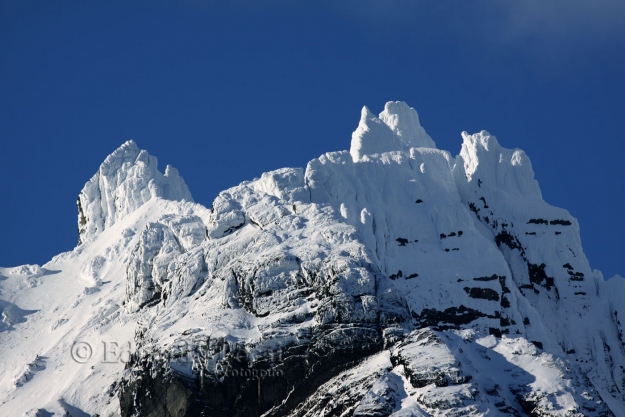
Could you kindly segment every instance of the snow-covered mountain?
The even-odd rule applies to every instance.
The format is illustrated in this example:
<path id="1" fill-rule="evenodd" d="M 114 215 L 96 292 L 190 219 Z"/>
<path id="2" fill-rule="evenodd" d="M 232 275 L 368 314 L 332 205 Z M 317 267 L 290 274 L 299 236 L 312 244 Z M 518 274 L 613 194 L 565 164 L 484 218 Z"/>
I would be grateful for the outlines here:
<path id="1" fill-rule="evenodd" d="M 161 175 L 155 159 L 130 140 L 110 155 L 78 197 L 79 244 L 73 251 L 60 254 L 46 264 L 0 268 L 0 415 L 148 416 L 625 416 L 625 351 L 621 318 L 625 316 L 625 280 L 618 275 L 605 282 L 600 272 L 590 268 L 581 246 L 578 223 L 567 211 L 544 203 L 528 157 L 520 150 L 504 149 L 490 133 L 462 134 L 462 151 L 455 158 L 435 145 L 420 124 L 416 111 L 402 102 L 388 102 L 379 117 L 364 108 L 349 151 L 327 153 L 309 162 L 306 170 L 285 167 L 220 193 L 210 209 L 194 203 L 185 182 L 171 166 Z"/>

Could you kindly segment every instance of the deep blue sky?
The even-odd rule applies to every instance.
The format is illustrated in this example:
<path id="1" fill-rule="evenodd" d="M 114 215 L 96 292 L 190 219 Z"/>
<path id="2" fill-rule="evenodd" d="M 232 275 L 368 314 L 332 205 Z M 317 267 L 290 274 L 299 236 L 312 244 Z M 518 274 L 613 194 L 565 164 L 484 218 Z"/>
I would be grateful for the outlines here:
<path id="1" fill-rule="evenodd" d="M 546 202 L 568 209 L 580 221 L 583 246 L 591 264 L 606 275 L 625 274 L 625 178 L 623 163 L 625 146 L 625 5 L 619 0 L 526 1 L 478 0 L 472 2 L 378 1 L 307 2 L 267 1 L 235 1 L 226 5 L 216 1 L 132 2 L 23 1 L 3 0 L 0 7 L 0 266 L 43 262 L 77 244 L 75 197 L 105 157 L 122 143 L 130 138 L 159 158 L 161 170 L 168 162 L 180 170 L 197 202 L 209 205 L 219 191 L 281 166 L 305 166 L 307 161 L 327 151 L 347 149 L 363 104 L 378 114 L 387 100 L 404 100 L 418 110 L 423 125 L 440 147 L 457 155 L 461 144 L 460 131 L 489 130 L 506 147 L 524 149 L 530 157 Z"/>

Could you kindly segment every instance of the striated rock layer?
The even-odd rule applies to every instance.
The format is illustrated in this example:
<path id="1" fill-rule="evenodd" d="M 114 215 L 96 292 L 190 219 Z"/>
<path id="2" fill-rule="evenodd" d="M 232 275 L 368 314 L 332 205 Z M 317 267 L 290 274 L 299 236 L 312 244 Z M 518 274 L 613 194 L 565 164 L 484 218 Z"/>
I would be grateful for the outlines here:
<path id="1" fill-rule="evenodd" d="M 219 193 L 210 210 L 194 203 L 182 178 L 169 166 L 163 176 L 156 169 L 156 160 L 129 141 L 110 156 L 79 195 L 80 244 L 74 251 L 59 255 L 43 267 L 0 268 L 4 314 L 0 354 L 7 367 L 0 371 L 1 410 L 15 415 L 60 412 L 126 416 L 614 416 L 625 415 L 625 353 L 621 320 L 625 315 L 625 281 L 617 276 L 608 281 L 591 269 L 581 247 L 578 223 L 567 211 L 544 203 L 528 157 L 520 150 L 505 149 L 486 131 L 471 135 L 464 132 L 462 150 L 456 158 L 437 148 L 420 124 L 417 112 L 403 102 L 388 102 L 379 117 L 364 108 L 349 151 L 327 153 L 309 162 L 306 170 L 286 167 Z"/>

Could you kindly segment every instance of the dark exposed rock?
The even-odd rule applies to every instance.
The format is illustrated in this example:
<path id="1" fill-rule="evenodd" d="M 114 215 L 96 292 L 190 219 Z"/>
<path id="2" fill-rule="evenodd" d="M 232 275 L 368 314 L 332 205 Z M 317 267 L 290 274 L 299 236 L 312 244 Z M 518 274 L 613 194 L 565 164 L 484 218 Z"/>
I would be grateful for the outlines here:
<path id="1" fill-rule="evenodd" d="M 499 295 L 496 291 L 489 288 L 485 288 L 473 287 L 474 288 L 464 287 L 464 291 L 472 298 L 484 299 L 492 301 L 500 301 Z"/>
<path id="2" fill-rule="evenodd" d="M 343 328 L 341 338 L 342 342 L 337 344 L 332 331 L 322 333 L 307 346 L 301 346 L 284 352 L 279 362 L 274 364 L 256 360 L 254 364 L 249 361 L 245 352 L 236 349 L 228 351 L 217 369 L 203 369 L 191 376 L 176 373 L 167 364 L 146 357 L 134 359 L 128 366 L 141 376 L 123 382 L 119 393 L 122 417 L 139 415 L 152 417 L 187 416 L 258 416 L 264 413 L 268 416 L 280 416 L 286 414 L 314 392 L 317 387 L 361 359 L 382 349 L 381 336 L 375 328 Z"/>
<path id="3" fill-rule="evenodd" d="M 507 287 L 506 282 L 506 277 L 502 275 L 500 275 L 499 277 L 498 275 L 499 282 L 501 286 L 502 290 L 502 293 L 505 294 L 510 293 L 510 289 Z"/>
<path id="4" fill-rule="evenodd" d="M 389 277 L 390 279 L 395 280 L 395 279 L 403 277 L 403 273 L 400 269 L 396 274 L 391 274 Z"/>
<path id="5" fill-rule="evenodd" d="M 494 336 L 498 338 L 500 338 L 502 337 L 502 333 L 500 329 L 491 327 L 490 329 L 489 327 L 489 334 Z"/>
<path id="6" fill-rule="evenodd" d="M 474 281 L 484 281 L 482 282 L 497 280 L 498 278 L 499 277 L 495 274 L 491 275 L 493 276 L 479 277 L 473 278 Z"/>
<path id="7" fill-rule="evenodd" d="M 224 236 L 229 234 L 239 229 L 244 226 L 245 222 L 242 222 L 242 223 L 232 226 L 226 229 L 223 233 Z"/>
<path id="8" fill-rule="evenodd" d="M 581 272 L 575 272 L 571 270 L 568 270 L 567 272 L 570 276 L 570 280 L 573 281 L 583 281 L 584 279 L 584 274 Z"/>
<path id="9" fill-rule="evenodd" d="M 123 382 L 119 393 L 120 411 L 121 417 L 128 417 L 140 415 L 154 417 L 160 417 L 197 415 L 202 411 L 202 405 L 195 400 L 197 387 L 194 380 L 167 370 L 157 363 L 145 362 L 139 369 L 143 370 L 141 378 L 136 378 L 129 382 Z M 151 393 L 150 399 L 137 397 L 136 393 L 145 393 Z"/>
<path id="10" fill-rule="evenodd" d="M 557 219 L 559 220 L 551 220 L 549 223 L 552 225 L 561 225 L 568 226 L 572 224 L 570 221 L 566 220 L 561 220 Z"/>
<path id="11" fill-rule="evenodd" d="M 528 271 L 530 282 L 541 286 L 549 290 L 554 286 L 554 278 L 547 276 L 545 270 L 546 265 L 543 263 L 540 265 L 533 264 L 528 261 Z"/>
<path id="12" fill-rule="evenodd" d="M 82 236 L 85 231 L 86 231 L 86 227 L 88 220 L 85 215 L 81 204 L 80 198 L 77 199 L 78 217 L 78 230 L 79 236 L 78 245 L 82 245 Z"/>
<path id="13" fill-rule="evenodd" d="M 467 324 L 481 317 L 495 318 L 494 316 L 490 316 L 477 310 L 469 308 L 461 304 L 459 307 L 451 307 L 441 311 L 431 308 L 423 309 L 420 315 L 413 312 L 413 316 L 420 327 L 424 327 L 428 326 L 432 327 L 436 327 L 440 329 L 455 328 L 458 326 Z"/>
<path id="14" fill-rule="evenodd" d="M 398 242 L 399 246 L 405 246 L 409 243 L 408 239 L 403 238 L 399 237 L 401 238 L 397 238 L 396 241 Z"/>
<path id="15" fill-rule="evenodd" d="M 495 236 L 495 241 L 498 246 L 504 244 L 511 249 L 519 249 L 523 253 L 523 248 L 517 237 L 511 234 L 507 230 L 503 230 Z"/>

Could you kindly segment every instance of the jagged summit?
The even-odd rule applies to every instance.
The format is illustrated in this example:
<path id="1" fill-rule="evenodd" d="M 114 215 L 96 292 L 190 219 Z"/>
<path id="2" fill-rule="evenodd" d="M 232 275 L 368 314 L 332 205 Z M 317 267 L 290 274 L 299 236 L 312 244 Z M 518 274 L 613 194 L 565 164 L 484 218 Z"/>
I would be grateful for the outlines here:
<path id="1" fill-rule="evenodd" d="M 407 147 L 415 147 L 436 148 L 435 143 L 420 124 L 418 114 L 416 110 L 405 103 L 401 101 L 391 101 L 386 103 L 384 110 L 378 117 L 391 128 Z"/>
<path id="2" fill-rule="evenodd" d="M 134 140 L 129 140 L 108 156 L 101 165 L 98 171 L 84 186 L 78 198 L 78 219 L 79 243 L 84 242 L 91 239 L 152 198 L 159 197 L 168 200 L 180 201 L 184 200 L 192 202 L 193 199 L 183 179 L 175 168 L 167 165 L 164 176 L 157 168 L 157 158 L 148 154 L 146 150 L 140 150 Z"/>
<path id="3" fill-rule="evenodd" d="M 305 168 L 281 168 L 221 192 L 209 209 L 193 203 L 183 180 L 171 166 L 161 176 L 154 159 L 130 140 L 108 157 L 83 190 L 79 199 L 83 244 L 45 264 L 0 269 L 0 363 L 0 415 L 96 415 L 122 417 L 216 416 L 221 417 L 312 417 L 503 416 L 604 417 L 625 416 L 625 280 L 618 276 L 606 281 L 589 265 L 581 246 L 579 224 L 568 212 L 543 201 L 528 157 L 521 150 L 504 148 L 486 130 L 469 136 L 465 131 L 459 156 L 438 149 L 420 126 L 417 113 L 403 102 L 389 102 L 379 117 L 364 108 L 349 151 L 330 152 L 310 161 Z M 126 361 L 114 360 L 117 351 Z"/>
<path id="4" fill-rule="evenodd" d="M 365 105 L 361 112 L 361 118 L 357 129 L 353 132 L 352 137 L 350 152 L 354 161 L 360 160 L 367 155 L 379 154 L 384 152 L 405 150 L 421 147 L 432 148 L 436 147 L 434 142 L 420 125 L 418 115 L 415 109 L 410 107 L 405 102 L 387 102 L 384 110 L 377 118 Z"/>
<path id="5" fill-rule="evenodd" d="M 510 193 L 521 195 L 525 198 L 542 199 L 540 189 L 534 175 L 530 160 L 522 149 L 506 149 L 500 146 L 495 136 L 484 130 L 475 134 L 462 133 L 463 142 L 460 154 L 458 158 L 458 171 L 465 176 L 470 183 L 479 180 L 480 186 L 486 189 L 499 190 Z"/>

